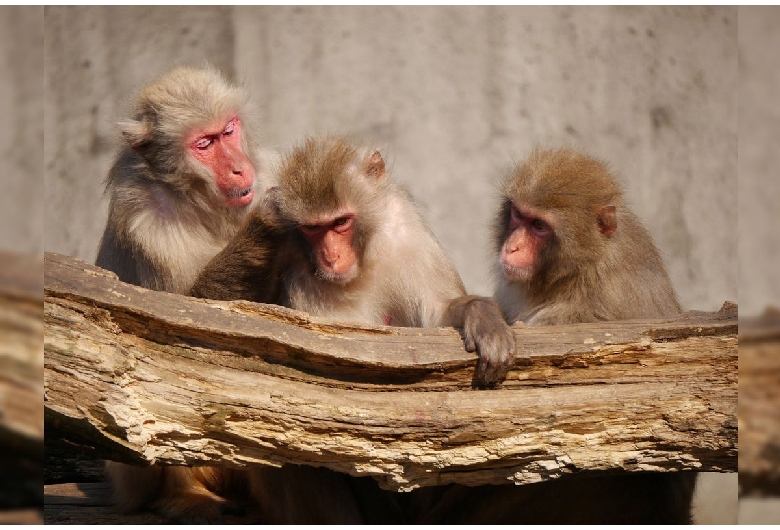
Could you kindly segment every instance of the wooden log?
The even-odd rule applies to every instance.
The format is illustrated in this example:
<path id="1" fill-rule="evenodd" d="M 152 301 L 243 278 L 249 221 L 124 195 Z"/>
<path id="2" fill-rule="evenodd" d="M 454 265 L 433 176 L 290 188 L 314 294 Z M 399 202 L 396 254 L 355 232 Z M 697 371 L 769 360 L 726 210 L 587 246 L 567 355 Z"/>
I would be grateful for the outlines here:
<path id="1" fill-rule="evenodd" d="M 45 407 L 47 436 L 77 444 L 101 457 L 138 464 L 281 465 L 288 462 L 321 466 L 356 475 L 373 475 L 383 487 L 403 491 L 434 484 L 532 483 L 579 471 L 737 471 L 737 306 L 728 304 L 718 313 L 690 312 L 674 319 L 540 327 L 514 326 L 518 349 L 514 367 L 501 387 L 488 390 L 473 388 L 474 355 L 464 350 L 459 333 L 453 328 L 427 329 L 364 326 L 335 323 L 281 307 L 245 302 L 217 302 L 152 291 L 119 282 L 111 273 L 66 256 L 47 254 L 45 264 Z"/>
<path id="2" fill-rule="evenodd" d="M 13 509 L 4 520 L 12 523 L 17 516 L 25 521 L 27 511 L 18 509 L 23 507 L 36 506 L 42 502 L 44 417 L 43 410 L 43 331 L 42 307 L 43 295 L 43 257 L 0 251 L 0 471 L 0 509 Z"/>
<path id="3" fill-rule="evenodd" d="M 740 319 L 739 337 L 741 342 L 739 354 L 740 358 L 739 373 L 740 379 L 739 402 L 739 486 L 741 495 L 756 496 L 780 496 L 780 309 L 768 308 L 763 315 L 753 318 Z"/>

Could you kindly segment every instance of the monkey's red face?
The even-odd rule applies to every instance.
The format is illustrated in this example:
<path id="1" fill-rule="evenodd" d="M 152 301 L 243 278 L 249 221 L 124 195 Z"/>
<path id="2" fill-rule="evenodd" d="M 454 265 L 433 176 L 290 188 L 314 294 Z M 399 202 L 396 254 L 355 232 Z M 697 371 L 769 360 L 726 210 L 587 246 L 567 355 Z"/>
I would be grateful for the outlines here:
<path id="1" fill-rule="evenodd" d="M 344 285 L 354 279 L 358 271 L 358 259 L 353 244 L 355 217 L 353 213 L 347 213 L 325 220 L 318 220 L 309 224 L 300 225 L 299 229 L 312 248 L 319 276 L 327 281 Z"/>
<path id="2" fill-rule="evenodd" d="M 545 219 L 542 215 L 529 208 L 519 208 L 510 203 L 508 222 L 508 235 L 501 249 L 500 259 L 505 274 L 509 280 L 521 281 L 529 278 L 537 261 L 540 252 L 553 233 L 553 229 L 549 217 Z"/>
<path id="3" fill-rule="evenodd" d="M 186 144 L 193 157 L 210 169 L 214 177 L 215 183 L 222 194 L 228 207 L 237 208 L 246 206 L 252 202 L 254 195 L 255 171 L 253 166 L 242 147 L 242 124 L 239 118 L 236 116 L 226 121 L 221 121 L 204 128 L 194 130 L 188 135 Z"/>

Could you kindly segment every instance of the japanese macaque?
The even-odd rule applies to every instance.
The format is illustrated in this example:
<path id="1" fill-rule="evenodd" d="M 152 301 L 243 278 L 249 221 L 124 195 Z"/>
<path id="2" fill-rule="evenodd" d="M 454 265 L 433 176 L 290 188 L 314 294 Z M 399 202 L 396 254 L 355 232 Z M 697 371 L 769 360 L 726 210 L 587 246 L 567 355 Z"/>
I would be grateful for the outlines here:
<path id="1" fill-rule="evenodd" d="M 493 226 L 498 281 L 495 296 L 510 324 L 519 321 L 532 325 L 549 325 L 638 318 L 658 318 L 679 314 L 680 306 L 660 256 L 647 230 L 627 207 L 621 191 L 604 163 L 571 149 L 549 150 L 537 149 L 507 174 L 502 186 L 503 198 Z M 528 486 L 488 486 L 472 490 L 464 487 L 449 492 L 449 499 L 428 512 L 428 522 L 565 523 L 688 524 L 696 474 L 669 472 L 565 479 Z"/>
<path id="2" fill-rule="evenodd" d="M 680 312 L 680 306 L 660 256 L 649 234 L 634 214 L 627 208 L 620 189 L 603 163 L 571 149 L 537 150 L 508 174 L 503 184 L 504 197 L 494 225 L 494 240 L 498 254 L 498 278 L 495 297 L 510 322 L 521 321 L 533 325 L 543 325 L 672 316 Z"/>
<path id="3" fill-rule="evenodd" d="M 479 352 L 475 382 L 483 386 L 502 382 L 514 360 L 514 339 L 496 304 L 490 299 L 467 295 L 455 268 L 420 216 L 410 196 L 389 178 L 379 151 L 356 147 L 343 138 L 310 139 L 284 159 L 279 174 L 279 186 L 271 192 L 273 206 L 253 216 L 236 238 L 209 264 L 193 286 L 192 295 L 223 299 L 244 298 L 261 302 L 273 302 L 334 320 L 413 327 L 452 326 L 462 328 L 467 350 Z"/>
<path id="4" fill-rule="evenodd" d="M 96 259 L 97 266 L 116 272 L 122 281 L 156 290 L 187 294 L 198 273 L 233 237 L 269 184 L 271 154 L 260 155 L 247 124 L 245 90 L 227 82 L 216 70 L 181 67 L 171 71 L 143 89 L 137 101 L 134 117 L 119 124 L 126 143 L 107 177 L 106 193 L 110 196 L 109 217 Z M 106 469 L 111 477 L 118 506 L 127 511 L 148 507 L 155 508 L 170 519 L 184 521 L 217 521 L 223 506 L 223 499 L 211 492 L 222 489 L 232 472 L 209 468 L 157 467 L 143 468 L 109 462 Z"/>
<path id="5" fill-rule="evenodd" d="M 106 192 L 110 196 L 109 217 L 95 264 L 117 273 L 122 281 L 157 290 L 187 294 L 198 273 L 231 239 L 270 181 L 269 162 L 258 156 L 254 138 L 246 125 L 245 106 L 247 97 L 244 90 L 227 82 L 216 70 L 181 67 L 173 70 L 143 89 L 137 101 L 134 118 L 120 123 L 122 134 L 126 142 L 107 177 Z"/>
<path id="6" fill-rule="evenodd" d="M 475 384 L 489 385 L 503 381 L 514 360 L 514 338 L 494 301 L 466 294 L 461 279 L 442 248 L 420 216 L 410 196 L 387 176 L 385 164 L 378 150 L 356 147 L 343 138 L 310 139 L 286 158 L 280 170 L 279 185 L 269 195 L 270 207 L 254 215 L 231 243 L 208 265 L 194 284 L 192 295 L 220 299 L 243 298 L 260 302 L 274 302 L 331 319 L 372 324 L 421 327 L 450 326 L 462 327 L 467 350 L 479 352 Z M 261 467 L 250 471 L 251 490 L 267 523 L 393 523 L 406 521 L 400 494 L 381 491 L 373 478 L 357 478 L 324 469 L 287 465 L 280 469 Z"/>

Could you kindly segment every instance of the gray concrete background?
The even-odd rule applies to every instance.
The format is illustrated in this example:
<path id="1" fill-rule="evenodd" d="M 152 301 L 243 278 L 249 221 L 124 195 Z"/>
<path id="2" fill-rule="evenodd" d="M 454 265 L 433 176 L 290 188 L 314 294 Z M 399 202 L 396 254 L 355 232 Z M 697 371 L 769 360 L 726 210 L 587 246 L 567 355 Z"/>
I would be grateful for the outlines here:
<path id="1" fill-rule="evenodd" d="M 576 145 L 609 161 L 623 178 L 632 205 L 655 236 L 685 308 L 717 309 L 725 299 L 737 300 L 737 16 L 734 8 L 392 7 L 201 7 L 196 9 L 173 7 L 47 7 L 45 13 L 45 106 L 46 248 L 93 260 L 106 212 L 101 183 L 114 155 L 115 122 L 138 87 L 176 64 L 210 62 L 246 83 L 262 113 L 265 140 L 282 151 L 312 132 L 352 132 L 376 139 L 384 146 L 394 176 L 408 185 L 472 292 L 490 294 L 487 227 L 495 205 L 494 181 L 513 160 L 523 157 L 533 145 Z"/>
<path id="2" fill-rule="evenodd" d="M 44 68 L 42 44 L 44 36 L 43 7 L 1 6 L 0 11 L 0 116 L 4 116 L 0 133 L 0 181 L 2 188 L 0 195 L 0 249 L 35 254 L 43 253 L 43 222 L 44 200 L 43 160 L 41 156 L 41 145 L 43 141 L 43 87 L 41 76 Z"/>
<path id="3" fill-rule="evenodd" d="M 777 145 L 780 138 L 780 106 L 777 102 L 777 96 L 780 91 L 780 8 L 768 6 L 739 10 L 739 90 L 739 259 L 740 315 L 754 315 L 760 313 L 768 303 L 780 307 L 780 193 L 780 150 Z"/>
<path id="4" fill-rule="evenodd" d="M 45 7 L 44 79 L 45 249 L 93 260 L 106 215 L 101 183 L 111 163 L 116 139 L 115 120 L 126 112 L 131 97 L 140 86 L 176 64 L 210 62 L 245 83 L 261 111 L 264 137 L 269 145 L 285 150 L 309 133 L 344 132 L 364 134 L 382 143 L 394 177 L 407 184 L 473 293 L 490 294 L 488 226 L 495 204 L 495 180 L 512 161 L 521 158 L 535 145 L 575 145 L 609 161 L 623 178 L 629 200 L 655 237 L 685 308 L 716 310 L 724 300 L 737 300 L 738 265 L 737 250 L 737 10 L 729 7 L 424 7 Z M 736 517 L 736 475 L 706 479 L 697 498 L 699 522 L 734 522 Z M 15 22 L 4 22 L 13 35 L 20 32 Z"/>

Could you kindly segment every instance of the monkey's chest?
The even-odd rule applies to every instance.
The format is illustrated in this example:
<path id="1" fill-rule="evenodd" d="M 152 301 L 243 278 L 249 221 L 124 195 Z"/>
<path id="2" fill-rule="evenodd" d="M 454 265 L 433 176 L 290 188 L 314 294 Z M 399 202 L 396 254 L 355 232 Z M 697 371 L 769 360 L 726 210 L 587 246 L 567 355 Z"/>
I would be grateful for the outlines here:
<path id="1" fill-rule="evenodd" d="M 371 325 L 382 325 L 405 326 L 409 325 L 408 320 L 405 316 L 385 300 L 373 291 L 336 289 L 298 289 L 293 286 L 288 293 L 290 307 L 320 317 L 342 322 L 360 323 Z"/>

